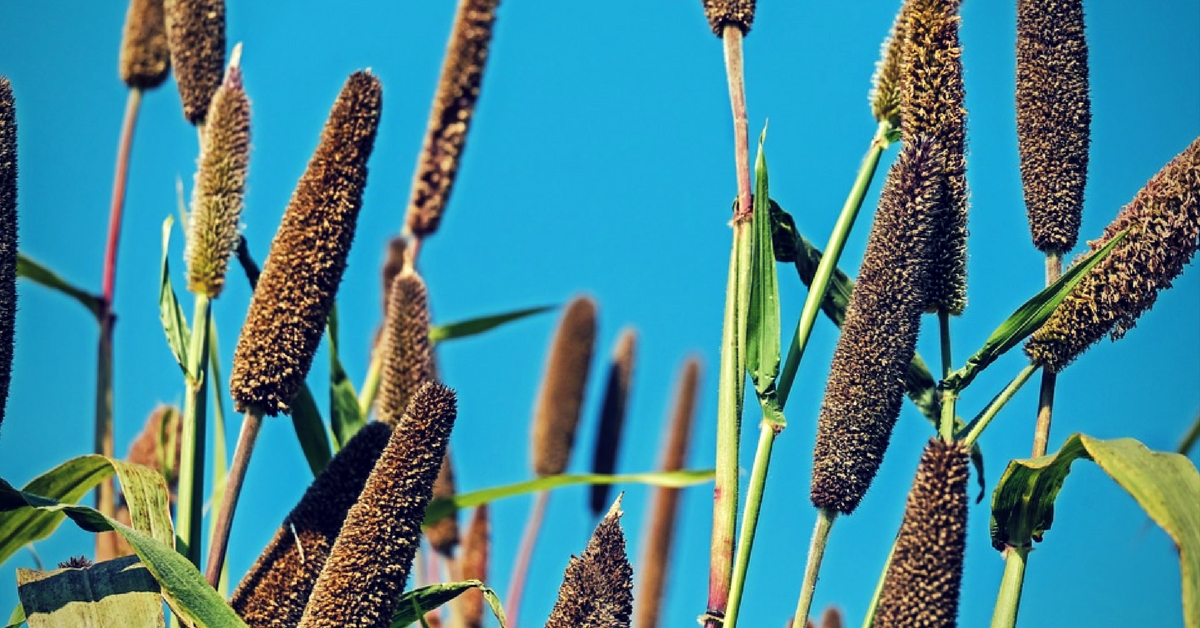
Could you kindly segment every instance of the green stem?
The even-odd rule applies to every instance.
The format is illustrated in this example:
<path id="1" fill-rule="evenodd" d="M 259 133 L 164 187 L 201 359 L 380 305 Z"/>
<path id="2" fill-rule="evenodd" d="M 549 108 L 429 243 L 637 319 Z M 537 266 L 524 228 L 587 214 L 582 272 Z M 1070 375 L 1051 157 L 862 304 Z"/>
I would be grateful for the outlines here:
<path id="1" fill-rule="evenodd" d="M 791 628 L 805 628 L 809 614 L 822 561 L 831 528 L 838 515 L 837 511 L 822 508 L 818 510 L 818 515 L 808 555 L 806 570 L 794 619 Z"/>
<path id="2" fill-rule="evenodd" d="M 370 416 L 370 412 L 377 394 L 381 379 L 382 369 L 382 347 L 376 347 L 372 354 L 368 372 L 359 393 L 359 404 L 360 416 L 365 420 Z"/>
<path id="3" fill-rule="evenodd" d="M 947 389 L 941 392 L 941 415 L 938 430 L 940 438 L 946 442 L 951 442 L 954 436 L 955 416 L 955 409 L 957 398 L 957 392 Z M 938 312 L 941 345 L 942 375 L 943 380 L 948 377 L 952 370 L 952 357 L 950 331 L 950 314 L 944 310 Z"/>
<path id="4" fill-rule="evenodd" d="M 983 411 L 964 428 L 965 435 L 960 431 L 960 439 L 967 448 L 971 448 L 976 441 L 994 417 L 1011 399 L 1039 368 L 1036 364 L 1029 364 L 1012 380 L 1000 394 L 995 397 Z"/>
<path id="5" fill-rule="evenodd" d="M 1009 547 L 1006 552 L 1005 570 L 1003 575 L 991 624 L 991 628 L 1014 628 L 1016 624 L 1029 548 Z"/>
<path id="6" fill-rule="evenodd" d="M 894 541 L 890 549 L 875 589 L 874 591 L 862 624 L 862 628 L 873 628 L 875 617 L 881 598 L 888 572 L 890 569 L 896 546 L 896 541 Z"/>
<path id="7" fill-rule="evenodd" d="M 741 530 L 739 535 L 732 577 L 732 582 L 726 615 L 725 628 L 735 628 L 750 557 L 756 532 L 757 521 L 762 502 L 773 443 L 780 427 L 769 421 L 763 420 L 761 428 L 760 436 L 749 483 Z"/>
<path id="8" fill-rule="evenodd" d="M 177 534 L 185 545 L 185 555 L 194 565 L 200 566 L 205 473 L 207 369 L 209 342 L 210 299 L 205 295 L 196 293 L 192 323 L 192 332 L 187 358 L 188 364 L 186 380 L 187 390 L 184 407 L 178 491 Z"/>
<path id="9" fill-rule="evenodd" d="M 1046 454 L 1051 426 L 1057 375 L 1052 370 L 1043 370 L 1039 398 L 1039 402 L 1032 451 L 1032 457 L 1039 457 Z M 1059 253 L 1051 252 L 1046 254 L 1045 265 L 1045 280 L 1048 287 L 1061 277 L 1062 271 L 1062 261 Z"/>
<path id="10" fill-rule="evenodd" d="M 891 126 L 883 121 L 879 126 L 863 161 L 858 174 L 836 222 L 813 279 L 777 383 L 778 397 L 781 408 L 785 406 L 818 312 L 823 301 L 831 277 L 835 271 L 840 257 L 876 171 L 881 154 L 890 145 L 886 137 Z"/>

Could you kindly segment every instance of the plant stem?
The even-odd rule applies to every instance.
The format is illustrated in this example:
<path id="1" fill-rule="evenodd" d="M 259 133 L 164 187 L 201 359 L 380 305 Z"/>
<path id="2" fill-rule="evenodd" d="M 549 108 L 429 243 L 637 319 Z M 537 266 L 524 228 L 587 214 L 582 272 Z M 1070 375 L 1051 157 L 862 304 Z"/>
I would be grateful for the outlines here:
<path id="1" fill-rule="evenodd" d="M 516 561 L 509 579 L 509 595 L 504 607 L 507 617 L 509 626 L 518 626 L 518 615 L 525 582 L 530 568 L 531 560 L 540 532 L 541 525 L 544 520 L 550 492 L 542 491 L 537 494 L 529 516 Z"/>
<path id="2" fill-rule="evenodd" d="M 812 281 L 777 383 L 778 398 L 781 407 L 785 406 L 816 318 L 848 236 L 851 231 L 878 166 L 881 154 L 889 145 L 887 136 L 890 126 L 885 122 L 880 124 L 861 165 L 860 169 L 831 234 Z"/>
<path id="3" fill-rule="evenodd" d="M 995 607 L 991 628 L 1014 628 L 1016 624 L 1026 565 L 1029 548 L 1008 547 L 1006 551 L 1005 562 L 1005 568 Z"/>
<path id="4" fill-rule="evenodd" d="M 370 412 L 378 391 L 381 379 L 382 369 L 382 347 L 376 347 L 372 352 L 368 371 L 359 393 L 359 409 L 364 421 L 370 416 Z"/>
<path id="5" fill-rule="evenodd" d="M 727 24 L 723 31 L 724 55 L 735 134 L 735 158 L 739 206 L 734 217 L 735 223 L 742 221 L 748 222 L 752 212 L 751 187 L 748 135 L 748 121 L 744 83 L 743 34 L 739 27 Z"/>
<path id="6" fill-rule="evenodd" d="M 792 628 L 805 628 L 809 614 L 822 561 L 831 528 L 838 515 L 837 511 L 822 508 L 818 510 L 818 515 L 808 555 L 806 570 L 795 615 L 792 624 Z"/>
<path id="7" fill-rule="evenodd" d="M 1192 448 L 1200 437 L 1200 412 L 1197 417 L 1182 439 L 1177 449 L 1177 453 L 1185 456 L 1189 455 Z"/>
<path id="8" fill-rule="evenodd" d="M 1029 364 L 1020 371 L 1016 377 L 1008 384 L 1004 390 L 991 401 L 987 407 L 960 432 L 959 438 L 965 446 L 970 449 L 995 416 L 1012 398 L 1028 380 L 1039 367 L 1034 364 Z"/>
<path id="9" fill-rule="evenodd" d="M 263 414 L 261 410 L 253 408 L 245 413 L 239 437 L 219 510 L 216 515 L 217 519 L 213 535 L 213 541 L 209 553 L 205 575 L 210 585 L 216 587 L 223 567 L 232 523 L 245 475 L 261 426 Z"/>
<path id="10" fill-rule="evenodd" d="M 183 417 L 178 492 L 177 530 L 179 538 L 186 544 L 186 557 L 199 568 L 201 558 L 202 520 L 204 497 L 206 430 L 206 405 L 209 319 L 211 311 L 209 297 L 196 293 L 192 323 L 192 332 L 187 357 L 186 393 Z"/>
<path id="11" fill-rule="evenodd" d="M 1038 411 L 1033 444 L 1033 457 L 1039 457 L 1046 454 L 1052 419 L 1052 415 L 1057 374 L 1047 369 L 1042 372 Z M 1048 286 L 1058 280 L 1062 273 L 1062 259 L 1058 253 L 1052 252 L 1046 254 L 1046 285 Z"/>
<path id="12" fill-rule="evenodd" d="M 862 628 L 873 628 L 875 617 L 886 581 L 887 575 L 890 569 L 896 546 L 896 541 L 894 541 L 890 549 L 881 573 L 876 587 L 874 591 L 862 624 Z"/>
<path id="13" fill-rule="evenodd" d="M 955 409 L 957 398 L 957 392 L 948 389 L 941 390 L 941 413 L 938 431 L 940 438 L 946 443 L 952 442 L 954 437 L 955 415 Z M 950 331 L 950 316 L 947 311 L 939 310 L 938 315 L 940 334 L 942 369 L 942 379 L 947 378 L 952 370 L 952 357 Z"/>
<path id="14" fill-rule="evenodd" d="M 757 521 L 762 501 L 773 442 L 782 428 L 764 419 L 761 427 L 760 436 L 750 479 L 742 526 L 738 541 L 732 576 L 732 581 L 725 623 L 725 628 L 735 628 L 750 557 L 756 532 Z"/>
<path id="15" fill-rule="evenodd" d="M 117 256 L 133 138 L 140 107 L 142 90 L 135 88 L 129 91 L 118 144 L 102 275 L 101 311 L 99 318 L 99 330 L 94 435 L 94 453 L 112 458 L 114 454 L 113 427 L 113 330 L 115 319 L 113 312 Z M 110 518 L 115 512 L 115 499 L 114 480 L 110 477 L 100 482 L 96 497 L 97 510 Z M 101 542 L 97 535 L 97 551 Z"/>

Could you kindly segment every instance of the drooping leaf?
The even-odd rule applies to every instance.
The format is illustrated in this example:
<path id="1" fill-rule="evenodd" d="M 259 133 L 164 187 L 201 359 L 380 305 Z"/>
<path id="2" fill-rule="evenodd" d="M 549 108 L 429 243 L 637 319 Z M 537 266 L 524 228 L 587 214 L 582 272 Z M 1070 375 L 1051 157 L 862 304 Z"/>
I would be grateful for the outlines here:
<path id="1" fill-rule="evenodd" d="M 330 400 L 331 422 L 335 449 L 339 450 L 366 424 L 365 418 L 359 411 L 358 395 L 344 369 L 339 356 L 338 325 L 338 311 L 336 303 L 330 313 L 327 329 L 330 361 Z"/>
<path id="2" fill-rule="evenodd" d="M 747 368 L 763 410 L 764 419 L 770 422 L 778 429 L 782 429 L 786 423 L 776 396 L 776 383 L 781 359 L 780 322 L 777 273 L 772 234 L 767 164 L 763 147 L 765 129 L 760 137 L 756 166 L 754 208 L 751 227 L 753 231 L 751 271 L 751 295 L 747 335 Z"/>
<path id="3" fill-rule="evenodd" d="M 991 528 L 992 545 L 1000 551 L 1007 546 L 1028 547 L 1032 541 L 1040 541 L 1053 524 L 1055 500 L 1075 459 L 1092 460 L 1134 498 L 1154 521 L 1166 531 L 1179 549 L 1183 584 L 1183 608 L 1187 628 L 1200 628 L 1200 507 L 1200 473 L 1186 457 L 1175 453 L 1153 452 L 1134 439 L 1099 440 L 1080 434 L 1070 436 L 1058 452 L 1038 458 L 1011 462 L 1001 478 L 993 496 Z"/>
<path id="4" fill-rule="evenodd" d="M 45 287 L 58 291 L 80 303 L 92 313 L 99 322 L 101 315 L 101 298 L 69 283 L 56 273 L 22 253 L 18 251 L 17 271 L 18 277 L 23 277 Z"/>
<path id="5" fill-rule="evenodd" d="M 1014 347 L 1039 328 L 1092 268 L 1106 257 L 1126 235 L 1126 231 L 1117 235 L 1105 246 L 1074 265 L 1055 282 L 1040 291 L 1011 314 L 990 336 L 979 350 L 967 360 L 966 364 L 945 379 L 944 388 L 961 393 L 981 371 L 1002 355 Z"/>
<path id="6" fill-rule="evenodd" d="M 503 628 L 507 624 L 496 593 L 478 580 L 467 580 L 465 581 L 434 584 L 406 592 L 401 598 L 391 623 L 392 628 L 403 628 L 417 623 L 425 613 L 440 607 L 451 601 L 472 588 L 480 589 Z"/>
<path id="7" fill-rule="evenodd" d="M 434 343 L 467 337 L 480 334 L 507 323 L 555 309 L 556 306 L 538 306 L 499 314 L 480 317 L 452 323 L 432 326 L 430 330 L 430 341 Z"/>
<path id="8" fill-rule="evenodd" d="M 170 279 L 168 257 L 171 229 L 174 219 L 169 216 L 164 221 L 162 231 L 162 256 L 160 268 L 160 284 L 159 301 L 160 317 L 169 347 L 178 364 L 186 376 L 188 372 L 187 350 L 190 345 L 190 333 L 187 321 L 178 301 Z"/>
<path id="9" fill-rule="evenodd" d="M 17 606 L 10 615 L 10 617 L 7 622 L 5 628 L 17 628 L 25 624 L 26 620 L 26 615 L 23 606 L 19 602 Z"/>
<path id="10" fill-rule="evenodd" d="M 98 455 L 87 455 L 68 460 L 33 479 L 25 485 L 23 491 L 57 500 L 68 502 L 76 502 L 114 472 L 107 459 Z M 27 544 L 48 537 L 63 519 L 62 513 L 54 513 L 25 508 L 23 500 L 15 500 L 10 493 L 0 492 L 0 565 Z"/>
<path id="11" fill-rule="evenodd" d="M 83 568 L 60 569 L 46 572 L 26 569 L 17 569 L 18 594 L 22 602 L 22 609 L 28 609 L 29 628 L 76 628 L 80 626 L 126 626 L 132 628 L 153 628 L 165 626 L 160 587 L 152 575 L 136 556 L 125 556 Z"/>
<path id="12" fill-rule="evenodd" d="M 429 503 L 422 526 L 426 527 L 434 524 L 457 509 L 469 508 L 504 498 L 578 484 L 642 484 L 672 488 L 679 488 L 710 481 L 714 476 L 713 470 L 683 470 L 685 471 L 660 472 L 618 475 L 565 474 L 541 477 L 536 479 L 459 494 L 449 497 L 435 498 Z"/>

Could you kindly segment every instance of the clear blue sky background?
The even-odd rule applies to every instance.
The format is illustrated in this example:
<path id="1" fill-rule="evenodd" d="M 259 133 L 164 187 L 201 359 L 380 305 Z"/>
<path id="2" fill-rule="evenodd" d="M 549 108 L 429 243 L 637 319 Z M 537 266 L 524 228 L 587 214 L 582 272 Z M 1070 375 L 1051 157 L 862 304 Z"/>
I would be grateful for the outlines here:
<path id="1" fill-rule="evenodd" d="M 507 2 L 502 5 L 480 107 L 448 216 L 420 259 L 437 321 L 443 322 L 593 294 L 600 305 L 600 334 L 586 414 L 572 471 L 587 470 L 606 357 L 622 326 L 636 326 L 641 339 L 621 472 L 652 468 L 679 363 L 693 351 L 704 360 L 703 393 L 691 466 L 713 465 L 717 362 L 734 182 L 728 104 L 720 44 L 708 29 L 698 1 Z M 340 296 L 345 364 L 360 382 L 380 310 L 379 272 L 386 240 L 399 230 L 454 7 L 454 2 L 304 2 L 229 2 L 229 43 L 244 42 L 243 66 L 255 120 L 244 235 L 261 261 L 336 93 L 349 73 L 369 66 L 385 84 L 384 110 L 357 238 Z M 10 77 L 19 104 L 21 249 L 83 287 L 98 291 L 115 147 L 126 93 L 115 71 L 125 3 L 4 3 L 0 10 L 0 72 Z M 874 129 L 867 101 L 869 79 L 898 2 L 764 2 L 745 46 L 751 135 L 768 119 L 772 192 L 812 241 L 824 242 Z M 1091 164 L 1082 239 L 1094 238 L 1150 176 L 1200 134 L 1200 7 L 1188 0 L 1087 3 L 1094 120 Z M 1031 558 L 1021 616 L 1023 626 L 1182 626 L 1179 564 L 1171 542 L 1104 473 L 1080 461 L 1062 490 L 1054 528 Z M 965 355 L 1042 283 L 1042 257 L 1029 243 L 1018 171 L 1013 98 L 1014 3 L 966 2 L 963 11 L 972 200 L 969 307 L 952 329 L 958 355 Z M 175 180 L 192 181 L 196 135 L 183 121 L 173 81 L 147 96 L 135 144 L 118 284 L 115 391 L 117 452 L 122 454 L 156 403 L 181 403 L 183 384 L 160 330 L 156 301 L 161 220 L 175 212 Z M 1131 435 L 1155 449 L 1172 449 L 1200 406 L 1200 274 L 1191 266 L 1124 341 L 1102 344 L 1061 376 L 1051 449 L 1076 430 L 1107 439 Z M 18 486 L 65 459 L 91 452 L 96 328 L 89 314 L 59 294 L 22 282 L 13 384 L 0 446 L 0 475 Z M 528 423 L 556 315 L 544 315 L 481 337 L 445 345 L 440 354 L 443 378 L 459 392 L 460 418 L 453 440 L 462 491 L 530 478 Z M 793 612 L 815 512 L 807 499 L 815 419 L 836 334 L 822 318 L 788 406 L 790 426 L 777 443 L 742 617 L 746 626 L 779 625 Z M 859 622 L 898 524 L 919 453 L 932 430 L 907 404 L 880 475 L 860 510 L 835 526 L 814 608 L 837 603 Z M 287 419 L 271 419 L 263 429 L 235 526 L 229 567 L 240 578 L 308 483 L 308 471 Z M 581 551 L 593 527 L 582 487 L 556 492 L 529 582 L 523 625 L 538 625 L 549 612 L 568 556 Z M 670 626 L 688 626 L 705 608 L 711 492 L 706 486 L 686 492 L 667 609 Z M 988 502 L 972 506 L 961 624 L 982 625 L 989 619 L 1004 563 L 987 542 Z M 1028 386 L 983 437 L 989 495 L 1007 460 L 1030 453 L 1037 386 Z M 495 504 L 492 582 L 503 594 L 529 499 Z M 250 294 L 237 276 L 215 306 L 226 372 Z M 974 414 L 1025 362 L 1014 354 L 994 365 L 966 394 L 961 413 Z M 92 549 L 91 537 L 68 524 L 36 548 L 48 565 Z M 628 486 L 623 520 L 636 561 L 649 491 Z M 789 267 L 780 266 L 785 326 L 794 322 L 805 293 Z M 0 568 L 0 617 L 15 604 L 14 569 L 34 563 L 24 551 Z M 855 269 L 870 224 L 864 219 L 849 244 L 843 267 Z M 308 380 L 321 399 L 328 376 L 323 353 Z M 176 231 L 171 259 L 180 285 L 182 239 Z M 920 350 L 936 356 L 936 335 L 925 333 Z M 747 470 L 755 438 L 747 437 L 743 454 Z M 744 424 L 752 431 L 759 419 L 751 406 Z M 880 179 L 866 201 L 873 208 Z"/>

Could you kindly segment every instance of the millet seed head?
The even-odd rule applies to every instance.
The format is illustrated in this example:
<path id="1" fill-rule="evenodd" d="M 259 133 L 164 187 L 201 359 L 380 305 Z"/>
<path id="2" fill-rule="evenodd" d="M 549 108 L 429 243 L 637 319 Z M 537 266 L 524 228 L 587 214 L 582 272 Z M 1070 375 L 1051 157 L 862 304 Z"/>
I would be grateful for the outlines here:
<path id="1" fill-rule="evenodd" d="M 472 579 L 488 582 L 490 547 L 490 527 L 488 505 L 482 504 L 475 508 L 464 542 L 461 562 L 462 576 L 466 581 Z M 484 600 L 481 590 L 472 589 L 465 592 L 460 596 L 459 608 L 467 628 L 482 628 L 484 615 Z"/>
<path id="2" fill-rule="evenodd" d="M 612 474 L 615 469 L 627 410 L 636 354 L 637 334 L 633 328 L 625 328 L 618 339 L 609 369 L 599 426 L 593 453 L 592 473 L 597 474 Z M 590 506 L 593 516 L 598 516 L 609 502 L 610 484 L 593 484 L 590 493 Z"/>
<path id="3" fill-rule="evenodd" d="M 948 443 L 934 438 L 927 445 L 922 455 L 914 482 L 907 499 L 906 509 L 876 614 L 876 625 L 880 628 L 949 628 L 955 626 L 965 554 L 968 507 L 969 452 L 961 443 Z"/>
<path id="4" fill-rule="evenodd" d="M 726 25 L 732 25 L 738 27 L 744 35 L 749 32 L 754 18 L 755 8 L 755 0 L 702 0 L 705 14 L 714 33 L 719 37 L 723 37 L 723 30 Z"/>
<path id="5" fill-rule="evenodd" d="M 385 253 L 385 259 L 381 269 L 383 292 L 383 312 L 386 319 L 393 282 L 397 275 L 405 268 L 406 244 L 404 238 L 394 237 L 389 240 Z"/>
<path id="6" fill-rule="evenodd" d="M 1054 372 L 1060 371 L 1106 334 L 1117 341 L 1135 326 L 1139 316 L 1153 306 L 1160 290 L 1169 289 L 1200 246 L 1200 137 L 1163 167 L 1119 214 L 1098 239 L 1088 243 L 1091 252 L 1102 248 L 1122 231 L 1129 230 L 1125 238 L 1086 275 L 1037 332 L 1026 342 L 1025 351 L 1032 360 Z"/>
<path id="7" fill-rule="evenodd" d="M 11 381 L 17 301 L 18 218 L 17 209 L 17 132 L 15 104 L 11 84 L 7 78 L 0 76 L 0 425 L 3 424 L 8 391 Z"/>
<path id="8" fill-rule="evenodd" d="M 869 95 L 873 115 L 876 121 L 881 123 L 887 121 L 897 129 L 900 125 L 901 100 L 900 93 L 901 71 L 906 35 L 904 30 L 909 2 L 904 2 L 897 14 L 890 33 L 881 46 L 881 57 L 876 66 Z"/>
<path id="9" fill-rule="evenodd" d="M 940 213 L 945 211 L 942 154 L 936 142 L 920 137 L 907 140 L 885 183 L 856 284 L 851 295 L 833 359 L 818 422 L 811 491 L 813 505 L 847 514 L 853 513 L 867 491 L 883 459 L 904 395 L 904 377 L 914 352 L 938 248 Z"/>
<path id="10" fill-rule="evenodd" d="M 578 557 L 572 556 L 566 569 L 556 602 L 545 628 L 629 628 L 632 609 L 633 570 L 627 558 L 624 535 L 620 526 L 620 496 L 596 528 L 582 555 Z"/>
<path id="11" fill-rule="evenodd" d="M 177 86 L 182 100 L 184 115 L 188 122 L 197 125 L 204 122 L 212 98 L 222 81 L 225 59 L 226 36 L 224 0 L 163 0 L 165 15 L 165 25 L 170 53 L 170 63 L 174 67 Z"/>
<path id="12" fill-rule="evenodd" d="M 239 412 L 255 408 L 270 416 L 289 411 L 289 403 L 305 379 L 325 327 L 346 264 L 367 178 L 367 162 L 372 150 L 381 111 L 382 95 L 379 79 L 364 71 L 351 74 L 333 107 L 316 150 L 289 203 L 258 281 L 235 353 L 230 391 Z"/>
<path id="13" fill-rule="evenodd" d="M 377 400 L 377 419 L 395 425 L 404 414 L 413 395 L 425 383 L 433 379 L 432 350 L 429 335 L 430 324 L 426 286 L 417 273 L 409 272 L 398 274 L 393 282 L 383 336 L 383 367 Z"/>
<path id="14" fill-rule="evenodd" d="M 128 87 L 143 90 L 148 90 L 158 87 L 165 79 L 171 65 L 165 25 L 164 0 L 131 0 L 127 11 L 119 58 L 119 73 L 122 80 Z"/>
<path id="15" fill-rule="evenodd" d="M 433 549 L 443 556 L 449 558 L 453 557 L 455 548 L 459 545 L 460 536 L 457 510 L 424 530 L 427 539 Z M 454 497 L 457 492 L 452 461 L 449 448 L 443 457 L 438 474 L 433 486 L 433 499 Z"/>
<path id="16" fill-rule="evenodd" d="M 534 472 L 540 476 L 557 475 L 565 471 L 575 444 L 577 430 L 593 352 L 596 330 L 596 305 L 589 297 L 578 297 L 569 304 L 558 326 L 548 358 L 547 367 L 539 394 L 533 425 L 532 446 Z"/>
<path id="17" fill-rule="evenodd" d="M 1090 106 L 1088 57 L 1082 0 L 1017 0 L 1016 99 L 1018 142 L 1024 195 L 1033 243 L 1041 252 L 1063 254 L 1075 246 L 1080 228 L 1089 156 L 1091 115 Z"/>

